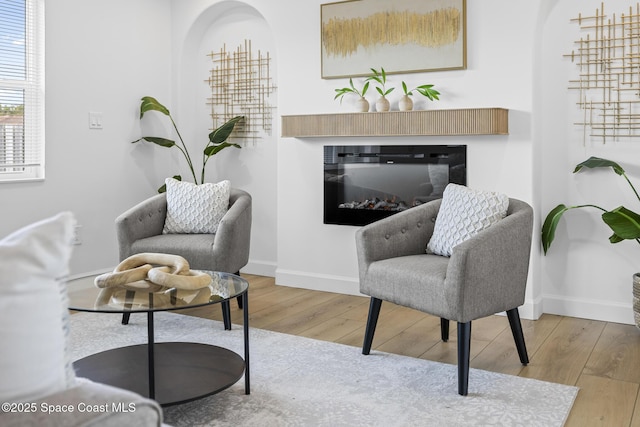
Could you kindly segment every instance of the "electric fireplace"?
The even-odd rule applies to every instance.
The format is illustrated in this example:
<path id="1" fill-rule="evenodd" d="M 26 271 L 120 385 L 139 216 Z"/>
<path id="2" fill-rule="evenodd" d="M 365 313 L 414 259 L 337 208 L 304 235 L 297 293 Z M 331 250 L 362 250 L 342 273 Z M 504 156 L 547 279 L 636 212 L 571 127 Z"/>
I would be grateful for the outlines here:
<path id="1" fill-rule="evenodd" d="M 420 145 L 408 146 L 404 145 L 380 146 L 362 145 L 358 146 L 324 146 L 324 223 L 361 226 L 421 204 L 442 197 L 444 189 L 448 183 L 466 185 L 466 145 Z"/>

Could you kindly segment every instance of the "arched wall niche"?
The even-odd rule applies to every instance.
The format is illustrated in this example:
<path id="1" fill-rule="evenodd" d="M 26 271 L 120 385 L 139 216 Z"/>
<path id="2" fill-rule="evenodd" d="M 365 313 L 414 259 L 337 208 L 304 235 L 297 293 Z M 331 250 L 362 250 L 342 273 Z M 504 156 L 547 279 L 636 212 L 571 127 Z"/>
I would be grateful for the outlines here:
<path id="1" fill-rule="evenodd" d="M 270 60 L 270 72 L 273 77 L 273 85 L 277 82 L 274 35 L 264 16 L 252 6 L 240 1 L 220 1 L 206 8 L 194 19 L 179 46 L 177 54 L 178 62 L 174 68 L 176 85 L 173 99 L 179 115 L 183 137 L 189 141 L 189 149 L 200 170 L 201 154 L 213 125 L 210 114 L 211 106 L 206 103 L 212 93 L 206 81 L 214 65 L 208 54 L 223 48 L 230 53 L 250 39 L 253 54 L 269 52 Z M 241 149 L 228 148 L 218 154 L 207 163 L 206 181 L 213 183 L 228 178 L 233 186 L 249 192 L 253 199 L 253 217 L 250 262 L 243 272 L 271 276 L 275 276 L 276 260 L 276 167 L 278 124 L 276 118 L 277 90 L 267 98 L 272 108 L 272 130 L 261 134 L 259 138 L 244 141 Z"/>

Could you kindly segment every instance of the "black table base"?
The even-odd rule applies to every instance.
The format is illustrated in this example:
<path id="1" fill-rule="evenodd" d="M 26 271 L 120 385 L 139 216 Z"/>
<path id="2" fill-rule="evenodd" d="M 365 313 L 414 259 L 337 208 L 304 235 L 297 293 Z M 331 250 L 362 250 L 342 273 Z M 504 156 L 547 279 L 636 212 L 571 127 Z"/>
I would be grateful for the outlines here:
<path id="1" fill-rule="evenodd" d="M 241 356 L 227 349 L 205 344 L 181 342 L 161 342 L 153 345 L 155 372 L 151 379 L 154 383 L 155 393 L 154 399 L 164 406 L 184 403 L 222 391 L 235 383 L 242 377 L 245 367 L 245 362 Z M 148 344 L 143 344 L 109 350 L 89 356 L 73 363 L 78 376 L 133 391 L 149 398 L 149 387 Z"/>

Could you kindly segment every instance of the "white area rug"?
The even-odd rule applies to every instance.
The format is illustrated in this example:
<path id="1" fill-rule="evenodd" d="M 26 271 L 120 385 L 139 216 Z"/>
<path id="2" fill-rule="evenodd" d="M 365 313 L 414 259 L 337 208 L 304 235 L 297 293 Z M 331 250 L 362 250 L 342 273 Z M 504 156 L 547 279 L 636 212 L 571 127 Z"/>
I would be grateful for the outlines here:
<path id="1" fill-rule="evenodd" d="M 469 396 L 463 397 L 457 394 L 457 366 L 374 351 L 365 357 L 358 348 L 256 329 L 250 329 L 251 395 L 244 395 L 244 379 L 221 393 L 186 404 L 164 408 L 165 422 L 177 426 L 436 426 L 560 426 L 564 424 L 578 391 L 573 387 L 473 369 L 470 373 Z M 80 313 L 71 316 L 71 337 L 74 360 L 112 348 L 146 342 L 146 315 L 132 315 L 130 325 L 122 326 L 120 315 Z M 169 341 L 202 342 L 224 347 L 243 354 L 242 326 L 234 325 L 233 331 L 225 331 L 221 322 L 162 312 L 155 315 L 156 342 Z"/>

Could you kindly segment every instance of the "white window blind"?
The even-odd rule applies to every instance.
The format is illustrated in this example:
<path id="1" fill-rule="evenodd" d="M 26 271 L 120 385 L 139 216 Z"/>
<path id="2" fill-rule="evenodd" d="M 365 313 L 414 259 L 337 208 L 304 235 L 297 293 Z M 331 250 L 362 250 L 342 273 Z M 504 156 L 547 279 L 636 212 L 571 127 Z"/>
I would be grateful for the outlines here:
<path id="1" fill-rule="evenodd" d="M 0 181 L 44 179 L 44 0 L 0 0 Z"/>

